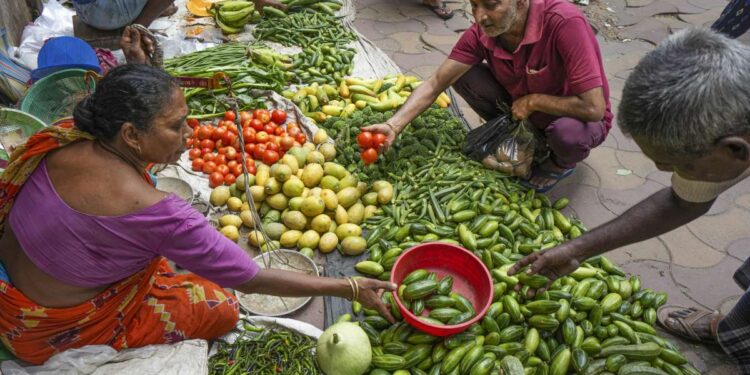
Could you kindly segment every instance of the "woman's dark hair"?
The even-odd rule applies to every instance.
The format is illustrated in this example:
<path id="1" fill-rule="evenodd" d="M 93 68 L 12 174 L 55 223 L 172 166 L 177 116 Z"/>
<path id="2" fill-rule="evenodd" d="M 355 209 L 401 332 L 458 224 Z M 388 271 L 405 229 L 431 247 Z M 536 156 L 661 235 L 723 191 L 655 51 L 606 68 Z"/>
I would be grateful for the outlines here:
<path id="1" fill-rule="evenodd" d="M 76 126 L 81 130 L 89 133 L 102 140 L 112 140 L 125 122 L 130 122 L 138 129 L 142 131 L 149 131 L 153 120 L 161 110 L 165 110 L 172 95 L 172 90 L 179 87 L 176 80 L 163 70 L 143 64 L 127 64 L 113 69 L 97 84 L 96 91 L 77 104 L 73 114 Z"/>

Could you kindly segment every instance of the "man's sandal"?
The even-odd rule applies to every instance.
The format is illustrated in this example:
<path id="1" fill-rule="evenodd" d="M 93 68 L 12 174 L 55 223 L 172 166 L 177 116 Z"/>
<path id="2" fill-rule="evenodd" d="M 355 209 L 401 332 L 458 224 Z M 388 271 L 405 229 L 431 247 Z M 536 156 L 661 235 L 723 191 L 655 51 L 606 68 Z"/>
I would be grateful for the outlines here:
<path id="1" fill-rule="evenodd" d="M 424 3 L 422 4 L 427 7 L 440 18 L 444 20 L 447 20 L 453 17 L 454 14 L 453 11 L 446 6 L 444 2 L 439 5 L 436 5 Z"/>
<path id="2" fill-rule="evenodd" d="M 719 345 L 715 332 L 720 320 L 721 314 L 716 311 L 711 311 L 700 309 L 675 306 L 665 306 L 660 308 L 657 314 L 657 320 L 661 327 L 671 334 L 690 340 L 705 344 L 715 345 Z M 705 317 L 711 317 L 708 326 L 710 334 L 706 335 L 704 331 L 700 334 L 693 328 L 694 324 Z"/>

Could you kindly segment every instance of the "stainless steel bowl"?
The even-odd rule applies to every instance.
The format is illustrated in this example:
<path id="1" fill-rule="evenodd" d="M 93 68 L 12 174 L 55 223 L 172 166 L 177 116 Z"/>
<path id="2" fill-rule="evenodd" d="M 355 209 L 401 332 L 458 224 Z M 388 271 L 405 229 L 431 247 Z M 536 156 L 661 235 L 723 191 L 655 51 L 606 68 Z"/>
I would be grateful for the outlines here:
<path id="1" fill-rule="evenodd" d="M 313 297 L 284 297 L 256 294 L 245 294 L 238 291 L 234 291 L 242 308 L 255 315 L 270 316 L 281 316 L 293 313 L 306 305 Z M 305 255 L 296 251 L 281 249 L 273 252 L 274 253 L 270 258 L 270 268 L 275 269 L 282 269 L 292 271 L 307 273 L 312 275 L 319 276 L 319 271 L 317 266 L 314 261 Z M 264 253 L 255 257 L 254 260 L 263 268 L 268 268 L 266 263 L 269 259 L 270 253 Z M 289 265 L 285 265 L 278 259 L 283 258 L 289 260 Z M 282 303 L 282 297 L 286 305 Z"/>

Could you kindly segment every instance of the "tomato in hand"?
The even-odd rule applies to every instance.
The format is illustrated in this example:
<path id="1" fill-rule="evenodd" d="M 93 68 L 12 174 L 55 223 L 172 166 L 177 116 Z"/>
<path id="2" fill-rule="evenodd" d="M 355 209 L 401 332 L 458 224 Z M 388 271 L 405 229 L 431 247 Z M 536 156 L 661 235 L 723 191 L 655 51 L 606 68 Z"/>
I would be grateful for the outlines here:
<path id="1" fill-rule="evenodd" d="M 368 165 L 374 163 L 377 159 L 378 155 L 376 150 L 373 148 L 369 148 L 362 152 L 361 157 L 365 165 Z"/>
<path id="2" fill-rule="evenodd" d="M 265 109 L 256 109 L 253 113 L 253 118 L 258 119 L 264 124 L 268 123 L 271 119 L 271 117 L 269 111 Z"/>
<path id="3" fill-rule="evenodd" d="M 219 172 L 214 172 L 210 174 L 209 179 L 209 186 L 212 188 L 216 187 L 220 185 L 224 184 L 224 175 Z"/>
<path id="4" fill-rule="evenodd" d="M 373 136 L 373 147 L 379 147 L 385 142 L 387 138 L 385 134 L 381 133 L 374 133 Z"/>
<path id="5" fill-rule="evenodd" d="M 236 117 L 235 112 L 233 111 L 226 111 L 224 116 L 224 120 L 227 121 L 235 121 Z"/>
<path id="6" fill-rule="evenodd" d="M 367 131 L 362 131 L 357 137 L 357 142 L 360 148 L 365 149 L 365 150 L 373 147 L 374 146 L 373 139 L 373 135 L 372 133 Z"/>
<path id="7" fill-rule="evenodd" d="M 197 158 L 192 160 L 192 170 L 195 171 L 199 171 L 199 172 L 203 170 L 203 168 L 205 161 L 201 158 Z"/>
<path id="8" fill-rule="evenodd" d="M 215 172 L 217 166 L 215 162 L 211 161 L 206 161 L 203 166 L 203 172 L 207 174 L 210 174 Z"/>
<path id="9" fill-rule="evenodd" d="M 235 183 L 236 179 L 236 175 L 231 173 L 227 173 L 229 174 L 224 175 L 224 184 L 228 186 L 230 186 Z"/>
<path id="10" fill-rule="evenodd" d="M 202 155 L 202 154 L 201 150 L 197 148 L 194 148 L 189 151 L 189 158 L 190 160 L 194 160 L 201 157 Z"/>
<path id="11" fill-rule="evenodd" d="M 264 163 L 270 166 L 277 162 L 279 159 L 279 153 L 276 151 L 269 149 L 268 149 L 264 152 L 263 157 L 263 159 L 262 159 Z"/>
<path id="12" fill-rule="evenodd" d="M 277 124 L 283 124 L 286 122 L 287 116 L 286 112 L 282 110 L 276 109 L 274 109 L 271 113 L 271 121 L 272 121 Z"/>

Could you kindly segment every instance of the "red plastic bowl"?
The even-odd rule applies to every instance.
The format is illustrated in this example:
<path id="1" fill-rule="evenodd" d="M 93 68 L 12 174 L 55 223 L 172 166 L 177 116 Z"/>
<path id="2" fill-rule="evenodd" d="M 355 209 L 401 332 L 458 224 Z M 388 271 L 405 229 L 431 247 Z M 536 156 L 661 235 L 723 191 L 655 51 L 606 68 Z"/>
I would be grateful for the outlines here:
<path id="1" fill-rule="evenodd" d="M 493 284 L 490 273 L 478 257 L 466 249 L 452 244 L 437 242 L 432 242 L 416 246 L 404 252 L 392 267 L 390 281 L 398 285 L 410 272 L 421 268 L 437 274 L 441 278 L 447 275 L 453 276 L 453 290 L 467 298 L 475 308 L 476 314 L 471 320 L 455 325 L 434 325 L 421 320 L 405 307 L 398 297 L 397 293 L 393 293 L 396 302 L 404 319 L 411 325 L 422 331 L 435 336 L 447 336 L 462 332 L 483 317 L 492 302 Z M 422 316 L 426 316 L 430 309 L 426 309 Z"/>

